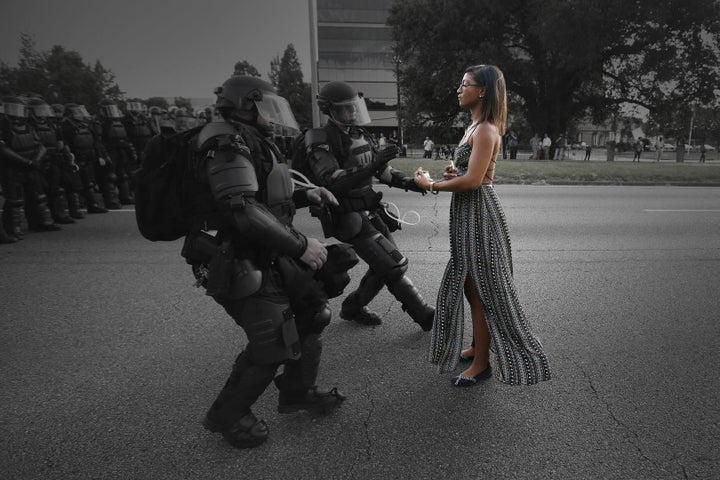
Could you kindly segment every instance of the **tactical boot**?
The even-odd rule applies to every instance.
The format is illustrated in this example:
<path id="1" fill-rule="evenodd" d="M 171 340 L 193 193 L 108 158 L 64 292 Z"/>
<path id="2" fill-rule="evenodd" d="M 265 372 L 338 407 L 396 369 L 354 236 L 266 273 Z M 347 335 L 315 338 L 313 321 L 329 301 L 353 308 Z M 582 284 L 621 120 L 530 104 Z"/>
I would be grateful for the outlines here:
<path id="1" fill-rule="evenodd" d="M 60 226 L 54 223 L 50 210 L 47 204 L 47 197 L 42 193 L 35 198 L 33 204 L 27 206 L 26 215 L 29 228 L 34 231 L 57 231 L 61 229 Z"/>
<path id="2" fill-rule="evenodd" d="M 228 426 L 226 426 L 214 420 L 209 412 L 206 416 L 203 422 L 203 426 L 208 430 L 215 433 L 221 433 L 224 439 L 231 445 L 236 448 L 244 449 L 257 447 L 267 440 L 269 432 L 267 425 L 264 420 L 259 420 L 251 411 L 244 415 L 239 420 Z"/>
<path id="3" fill-rule="evenodd" d="M 419 324 L 423 331 L 431 331 L 434 320 L 435 308 L 424 302 L 418 291 L 407 277 L 404 275 L 387 283 L 388 289 L 393 296 L 401 302 L 403 310 L 406 311 L 415 323 Z"/>
<path id="4" fill-rule="evenodd" d="M 0 244 L 8 244 L 17 242 L 18 240 L 17 238 L 8 234 L 5 230 L 1 224 L 0 227 Z"/>
<path id="5" fill-rule="evenodd" d="M 51 210 L 52 218 L 55 223 L 62 224 L 73 224 L 76 222 L 70 216 L 68 210 L 68 203 L 66 198 L 64 192 L 59 193 L 52 198 Z"/>
<path id="6" fill-rule="evenodd" d="M 101 185 L 101 190 L 103 198 L 104 205 L 106 209 L 113 210 L 118 210 L 122 208 L 118 198 L 118 192 L 116 186 L 112 183 L 108 182 Z"/>
<path id="7" fill-rule="evenodd" d="M 367 305 L 359 308 L 347 306 L 343 303 L 340 313 L 340 317 L 346 320 L 356 322 L 364 325 L 368 325 L 372 326 L 381 325 L 382 321 L 381 317 L 367 307 Z"/>
<path id="8" fill-rule="evenodd" d="M 74 219 L 82 219 L 86 216 L 81 212 L 80 207 L 80 199 L 78 193 L 69 193 L 67 198 L 68 206 L 69 216 Z"/>
<path id="9" fill-rule="evenodd" d="M 119 203 L 126 205 L 135 205 L 135 200 L 130 189 L 130 186 L 128 182 L 122 182 L 118 184 L 119 198 Z"/>
<path id="10" fill-rule="evenodd" d="M 341 318 L 359 323 L 365 325 L 380 325 L 382 321 L 380 316 L 370 310 L 367 306 L 370 301 L 378 294 L 385 284 L 385 279 L 371 270 L 369 270 L 362 278 L 357 289 L 346 297 L 342 304 L 340 315 Z"/>
<path id="11" fill-rule="evenodd" d="M 296 392 L 285 391 L 281 390 L 279 396 L 278 412 L 282 414 L 292 413 L 304 410 L 313 413 L 327 414 L 339 406 L 347 398 L 338 392 L 337 388 L 333 388 L 328 391 L 320 391 L 316 385 L 311 388 Z"/>

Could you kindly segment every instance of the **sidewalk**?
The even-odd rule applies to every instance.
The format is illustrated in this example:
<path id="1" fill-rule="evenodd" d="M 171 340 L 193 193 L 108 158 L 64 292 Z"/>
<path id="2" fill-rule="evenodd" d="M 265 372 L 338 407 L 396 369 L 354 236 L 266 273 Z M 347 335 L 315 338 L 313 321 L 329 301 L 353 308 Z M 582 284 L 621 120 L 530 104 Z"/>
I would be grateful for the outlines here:
<path id="1" fill-rule="evenodd" d="M 607 150 L 604 148 L 594 148 L 591 153 L 590 162 L 607 162 Z M 565 156 L 565 161 L 583 162 L 585 154 L 584 150 L 567 150 Z M 631 151 L 622 152 L 616 153 L 613 161 L 618 162 L 625 162 L 632 163 L 634 153 Z M 699 162 L 700 152 L 688 152 L 685 156 L 684 164 L 704 165 Z M 515 160 L 509 160 L 509 153 L 507 158 L 503 158 L 503 160 L 518 161 L 530 161 L 532 152 L 528 150 L 519 150 Z M 720 164 L 720 152 L 706 152 L 706 162 L 703 164 Z M 664 151 L 660 163 L 669 163 L 676 164 L 676 152 L 668 151 Z M 655 163 L 656 153 L 653 151 L 642 152 L 640 163 Z M 406 158 L 423 158 L 423 150 L 420 148 L 414 149 L 410 148 Z M 448 159 L 441 157 L 432 159 L 447 161 Z M 550 160 L 539 160 L 539 162 L 545 162 Z"/>

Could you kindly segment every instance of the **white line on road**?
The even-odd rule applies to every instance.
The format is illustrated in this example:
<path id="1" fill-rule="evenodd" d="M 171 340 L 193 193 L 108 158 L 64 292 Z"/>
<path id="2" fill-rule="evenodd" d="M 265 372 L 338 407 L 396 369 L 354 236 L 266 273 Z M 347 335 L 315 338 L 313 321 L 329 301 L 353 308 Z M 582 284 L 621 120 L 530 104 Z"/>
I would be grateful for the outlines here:
<path id="1" fill-rule="evenodd" d="M 720 212 L 720 209 L 645 209 L 644 212 Z"/>

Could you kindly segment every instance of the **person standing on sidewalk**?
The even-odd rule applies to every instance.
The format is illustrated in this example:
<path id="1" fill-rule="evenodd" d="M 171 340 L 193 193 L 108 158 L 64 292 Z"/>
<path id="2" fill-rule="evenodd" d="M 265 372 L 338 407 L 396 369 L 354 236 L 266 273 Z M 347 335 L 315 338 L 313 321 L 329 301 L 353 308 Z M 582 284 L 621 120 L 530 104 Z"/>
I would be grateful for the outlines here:
<path id="1" fill-rule="evenodd" d="M 658 162 L 661 160 L 663 151 L 664 149 L 663 137 L 659 137 L 655 145 L 656 153 L 656 162 Z"/>
<path id="2" fill-rule="evenodd" d="M 634 147 L 634 153 L 633 162 L 637 161 L 639 164 L 640 160 L 640 157 L 643 150 L 643 145 L 642 141 L 639 139 L 635 142 Z"/>

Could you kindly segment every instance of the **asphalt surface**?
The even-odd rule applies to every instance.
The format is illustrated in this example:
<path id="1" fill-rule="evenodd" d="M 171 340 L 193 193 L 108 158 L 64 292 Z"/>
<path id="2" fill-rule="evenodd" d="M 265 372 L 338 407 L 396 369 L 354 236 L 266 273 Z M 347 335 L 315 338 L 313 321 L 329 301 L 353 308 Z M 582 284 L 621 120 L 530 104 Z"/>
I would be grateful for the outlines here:
<path id="1" fill-rule="evenodd" d="M 254 411 L 270 424 L 270 440 L 264 445 L 248 452 L 234 449 L 201 427 L 200 420 L 225 380 L 233 360 L 246 341 L 241 329 L 208 297 L 192 286 L 193 277 L 179 255 L 181 242 L 150 243 L 137 234 L 131 210 L 91 216 L 56 233 L 29 233 L 20 244 L 0 246 L 0 477 L 7 479 L 644 479 L 720 478 L 720 380 L 716 372 L 720 359 L 720 189 L 699 187 L 628 187 L 518 186 L 496 186 L 510 225 L 516 282 L 525 311 L 548 353 L 554 379 L 533 387 L 510 387 L 493 380 L 471 389 L 457 389 L 426 360 L 429 341 L 385 289 L 370 306 L 384 317 L 384 325 L 364 328 L 335 317 L 325 333 L 325 348 L 319 384 L 338 387 L 349 399 L 332 416 L 281 415 L 276 412 L 277 393 L 272 385 L 260 399 Z M 435 196 L 383 190 L 402 212 L 417 210 L 421 222 L 394 235 L 410 262 L 409 275 L 426 299 L 433 303 L 447 258 L 448 193 Z M 303 211 L 295 224 L 319 237 L 319 225 Z M 364 269 L 357 266 L 351 273 L 355 287 Z"/>

